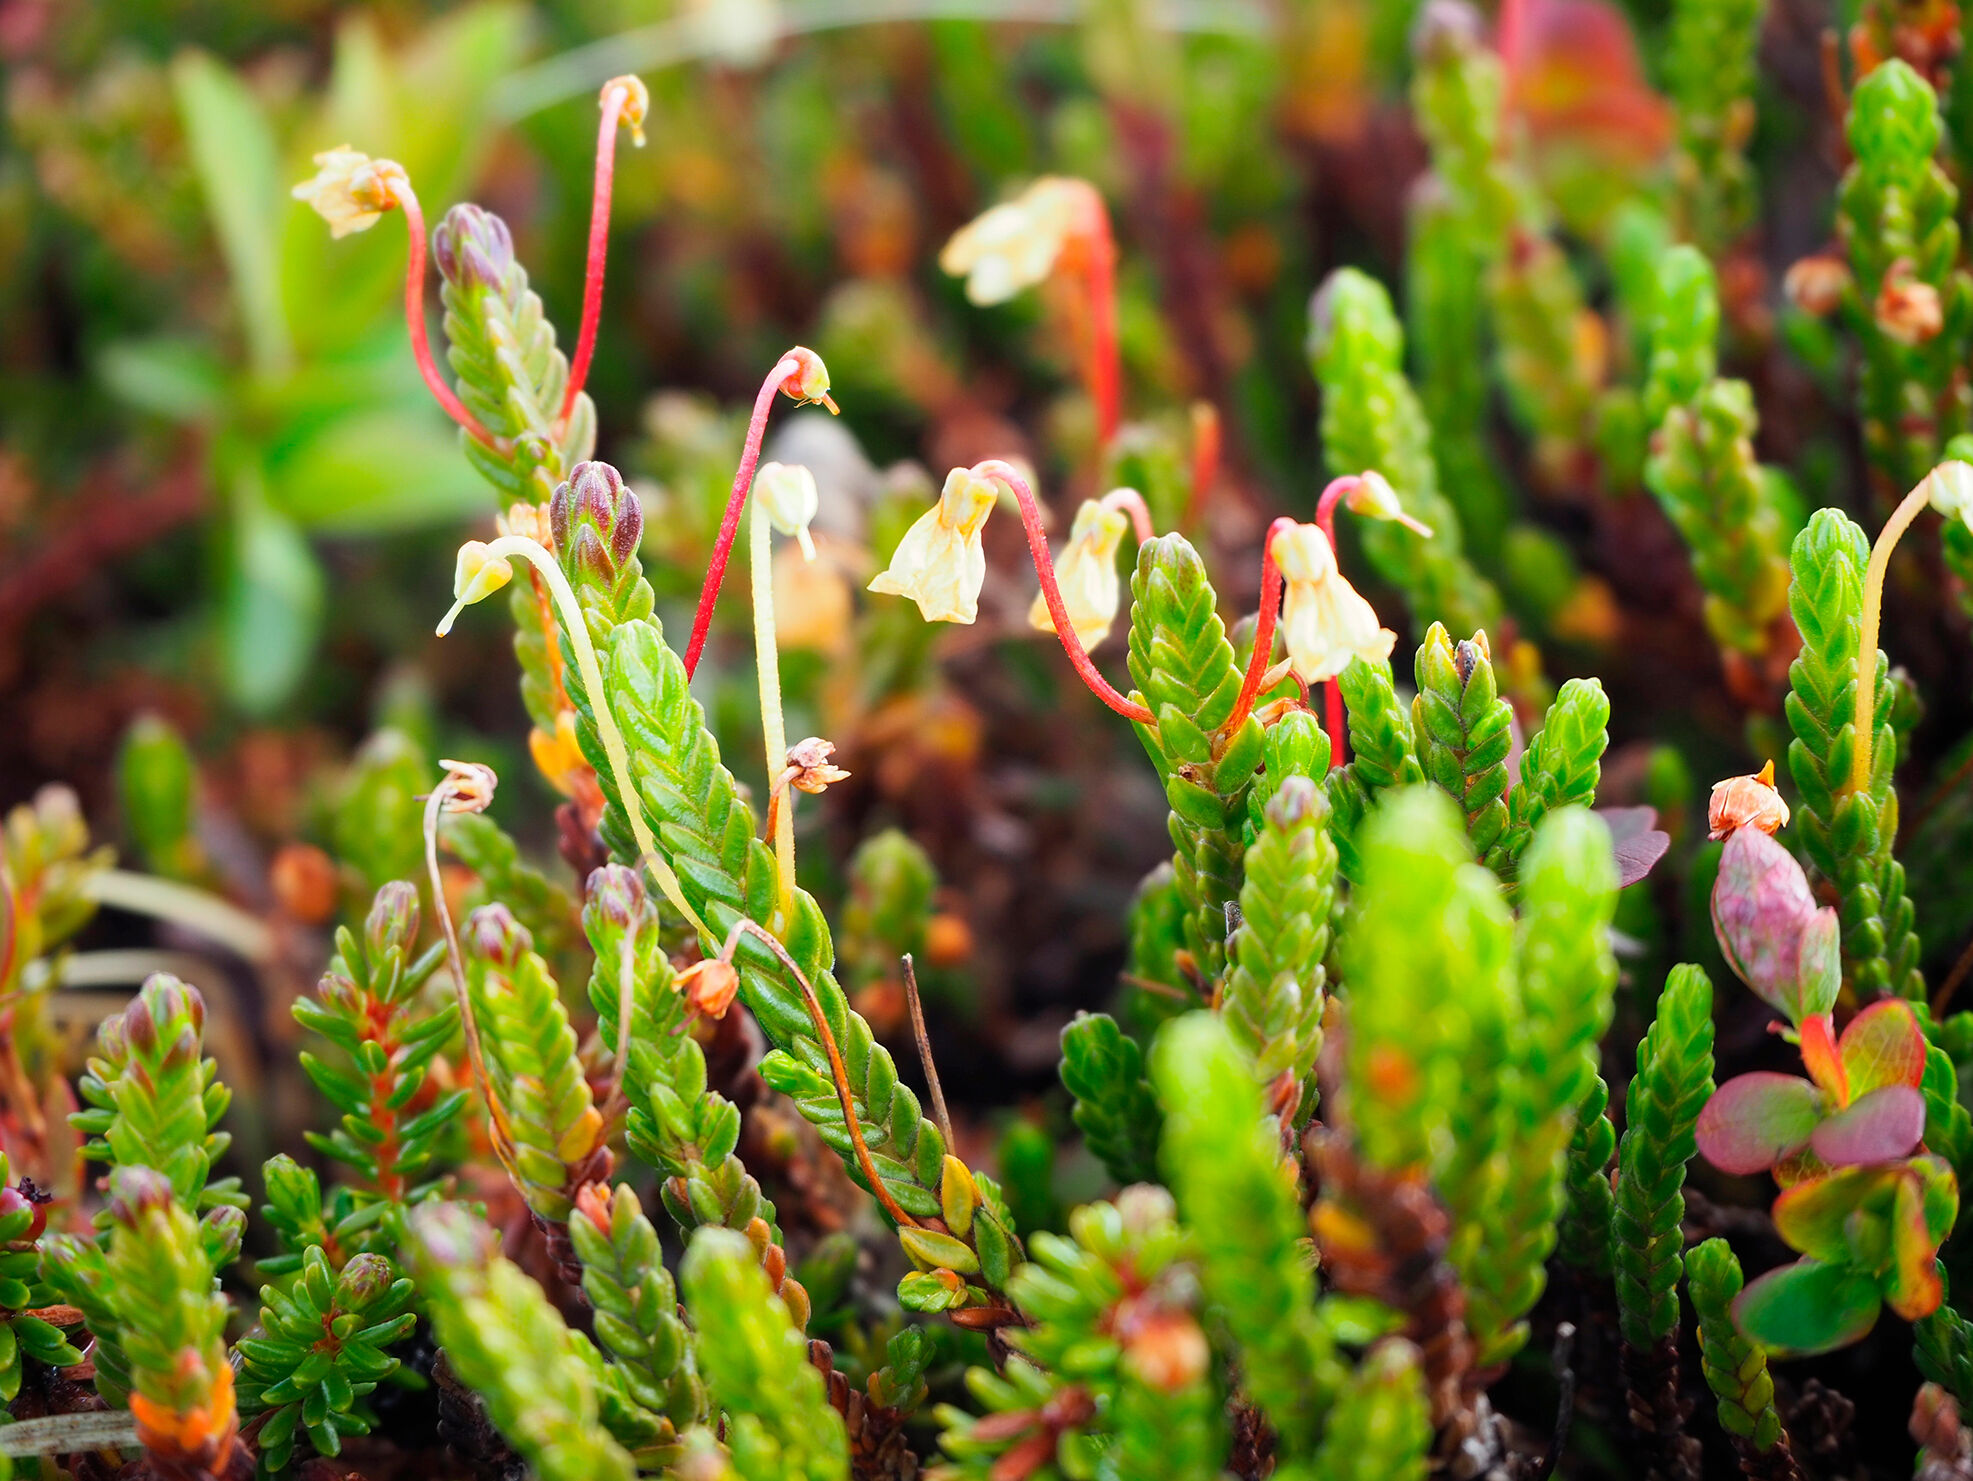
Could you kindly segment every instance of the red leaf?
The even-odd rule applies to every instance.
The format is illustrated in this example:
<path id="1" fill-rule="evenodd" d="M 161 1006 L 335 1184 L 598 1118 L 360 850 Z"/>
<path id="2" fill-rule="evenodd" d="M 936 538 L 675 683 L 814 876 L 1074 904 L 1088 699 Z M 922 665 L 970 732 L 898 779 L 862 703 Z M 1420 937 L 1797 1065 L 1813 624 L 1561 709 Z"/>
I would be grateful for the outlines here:
<path id="1" fill-rule="evenodd" d="M 1696 1137 L 1699 1151 L 1719 1170 L 1740 1176 L 1765 1171 L 1806 1144 L 1816 1132 L 1826 1101 L 1805 1078 L 1770 1072 L 1752 1072 L 1727 1081 L 1707 1102 L 1697 1120 Z"/>
<path id="2" fill-rule="evenodd" d="M 1814 1129 L 1812 1148 L 1831 1168 L 1903 1160 L 1917 1147 L 1924 1133 L 1926 1114 L 1924 1099 L 1919 1091 L 1905 1085 L 1883 1085 L 1855 1100 L 1850 1106 L 1832 1113 Z"/>

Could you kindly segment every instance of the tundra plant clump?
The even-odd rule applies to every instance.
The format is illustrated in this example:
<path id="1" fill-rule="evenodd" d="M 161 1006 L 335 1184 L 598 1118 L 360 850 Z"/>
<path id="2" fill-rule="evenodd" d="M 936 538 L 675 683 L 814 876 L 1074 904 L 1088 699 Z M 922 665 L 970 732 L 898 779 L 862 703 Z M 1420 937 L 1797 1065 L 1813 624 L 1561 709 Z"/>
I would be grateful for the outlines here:
<path id="1" fill-rule="evenodd" d="M 77 1062 L 55 1019 L 68 942 L 106 902 L 291 953 L 197 886 L 114 870 L 59 791 L 9 816 L 0 842 L 0 1466 L 42 1478 L 444 1474 L 557 1481 L 770 1481 L 1667 1476 L 1895 1475 L 1907 1459 L 1846 1453 L 1831 1369 L 1795 1364 L 1858 1344 L 1911 1395 L 1925 1476 L 1973 1476 L 1956 1406 L 1973 1399 L 1958 1180 L 1973 1153 L 1973 1014 L 1947 1011 L 1965 970 L 1933 948 L 1901 850 L 1950 811 L 1966 773 L 1914 776 L 1913 613 L 1953 622 L 1941 582 L 1973 577 L 1966 263 L 1935 83 L 1870 42 L 1870 25 L 1927 8 L 1869 4 L 1856 36 L 1833 254 L 1788 275 L 1802 336 L 1847 334 L 1872 499 L 1818 510 L 1756 453 L 1761 426 L 1744 360 L 1753 225 L 1756 4 L 1674 3 L 1665 101 L 1648 91 L 1616 11 L 1576 2 L 1604 51 L 1543 58 L 1561 4 L 1505 4 L 1495 33 L 1456 0 L 1432 0 L 1417 21 L 1412 96 L 1430 165 L 1411 207 L 1407 317 L 1368 272 L 1340 268 L 1311 297 L 1306 330 L 1323 468 L 1290 494 L 1307 518 L 1224 509 L 1218 413 L 1131 422 L 1136 362 L 1107 190 L 1048 174 L 960 229 L 938 259 L 983 317 L 1037 289 L 1066 329 L 1083 416 L 1062 458 L 1038 458 L 999 427 L 885 527 L 857 639 L 920 671 L 945 660 L 929 623 L 1055 646 L 1084 688 L 1057 718 L 1134 735 L 1169 845 L 1129 906 L 1118 1012 L 1079 1012 L 1059 1028 L 1059 1083 L 991 1141 L 970 1104 L 947 1105 L 922 999 L 952 1003 L 965 928 L 921 841 L 880 832 L 836 872 L 809 823 L 859 784 L 864 752 L 812 734 L 784 665 L 811 565 L 840 561 L 837 482 L 762 452 L 781 401 L 839 410 L 822 355 L 795 345 L 760 380 L 704 569 L 674 570 L 639 487 L 599 457 L 592 400 L 619 131 L 641 145 L 654 103 L 634 76 L 604 85 L 579 335 L 566 357 L 499 215 L 459 203 L 430 227 L 407 169 L 337 146 L 294 191 L 340 238 L 404 219 L 410 351 L 499 513 L 460 547 L 438 632 L 509 622 L 530 758 L 559 801 L 560 864 L 539 866 L 493 820 L 494 770 L 373 745 L 329 810 L 324 942 L 283 1030 L 317 1099 L 306 1147 L 265 1148 L 236 994 L 162 960 Z M 1754 751 L 1698 820 L 1679 754 L 1609 748 L 1660 723 L 1638 690 L 1567 672 L 1597 595 L 1528 604 L 1567 520 L 1659 542 Z M 185 769 L 165 732 L 133 738 L 127 784 L 147 859 L 196 873 Z M 1539 137 L 1570 65 L 1589 67 L 1627 163 L 1597 190 Z M 750 642 L 743 755 L 721 749 L 704 701 Z M 443 363 L 426 327 L 427 260 L 441 279 Z M 745 601 L 718 601 L 744 520 Z M 1709 901 L 1710 932 L 1668 925 L 1683 896 Z M 1900 787 L 1930 799 L 1901 833 Z"/>

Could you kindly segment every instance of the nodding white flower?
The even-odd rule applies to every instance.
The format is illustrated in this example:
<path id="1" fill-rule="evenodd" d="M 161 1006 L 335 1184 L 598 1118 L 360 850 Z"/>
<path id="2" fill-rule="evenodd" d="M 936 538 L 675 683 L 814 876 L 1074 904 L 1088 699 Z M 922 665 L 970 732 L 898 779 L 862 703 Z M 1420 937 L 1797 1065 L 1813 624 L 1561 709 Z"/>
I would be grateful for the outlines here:
<path id="1" fill-rule="evenodd" d="M 1928 477 L 1931 487 L 1930 504 L 1940 514 L 1950 519 L 1957 518 L 1973 530 L 1973 465 L 1956 459 L 1940 463 Z"/>
<path id="2" fill-rule="evenodd" d="M 947 477 L 937 504 L 914 523 L 900 542 L 887 569 L 870 581 L 869 591 L 906 596 L 917 602 L 926 620 L 971 624 L 977 619 L 977 600 L 986 572 L 980 531 L 998 498 L 998 487 L 993 481 L 975 476 L 969 468 L 954 468 Z"/>
<path id="3" fill-rule="evenodd" d="M 1067 544 L 1054 568 L 1063 603 L 1074 633 L 1085 649 L 1092 649 L 1107 638 L 1119 609 L 1120 587 L 1116 557 L 1130 520 L 1121 509 L 1106 508 L 1097 500 L 1085 500 L 1078 509 Z M 1030 625 L 1039 630 L 1052 633 L 1057 631 L 1044 597 L 1038 593 L 1029 611 Z"/>
<path id="4" fill-rule="evenodd" d="M 758 469 L 754 490 L 775 529 L 785 535 L 794 537 L 800 545 L 805 559 L 812 562 L 816 554 L 809 526 L 819 507 L 818 489 L 811 471 L 805 465 L 768 462 Z"/>
<path id="5" fill-rule="evenodd" d="M 1314 524 L 1295 524 L 1275 536 L 1270 549 L 1286 583 L 1280 625 L 1291 668 L 1308 684 L 1333 679 L 1356 657 L 1379 662 L 1391 653 L 1397 635 L 1380 624 L 1373 608 L 1342 575 L 1327 537 Z"/>
<path id="6" fill-rule="evenodd" d="M 513 575 L 512 566 L 503 558 L 489 558 L 489 545 L 478 540 L 463 543 L 458 553 L 454 581 L 455 602 L 437 628 L 438 636 L 446 636 L 463 607 L 476 603 L 509 583 Z"/>
<path id="7" fill-rule="evenodd" d="M 1095 190 L 1086 181 L 1050 175 L 1037 180 L 1016 199 L 992 207 L 954 234 L 940 254 L 940 268 L 950 276 L 965 276 L 968 300 L 983 306 L 1005 302 L 1026 288 L 1039 284 L 1051 274 L 1067 242 L 1084 221 Z"/>
<path id="8" fill-rule="evenodd" d="M 292 197 L 307 203 L 328 222 L 335 239 L 371 228 L 383 213 L 399 206 L 398 186 L 409 181 L 403 166 L 389 159 L 374 159 L 345 145 L 314 155 L 317 175 L 292 187 Z"/>

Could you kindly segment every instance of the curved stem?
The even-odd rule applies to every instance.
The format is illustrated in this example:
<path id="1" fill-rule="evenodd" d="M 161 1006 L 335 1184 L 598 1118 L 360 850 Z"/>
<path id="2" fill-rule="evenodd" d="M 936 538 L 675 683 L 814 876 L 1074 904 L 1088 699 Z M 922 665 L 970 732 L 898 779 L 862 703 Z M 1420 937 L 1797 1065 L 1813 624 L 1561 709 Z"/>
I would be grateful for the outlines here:
<path id="1" fill-rule="evenodd" d="M 407 267 L 404 298 L 405 316 L 417 365 L 432 395 L 451 418 L 476 439 L 491 446 L 498 440 L 473 415 L 437 371 L 428 342 L 424 308 L 424 283 L 426 259 L 426 227 L 420 203 L 407 179 L 396 183 L 396 198 L 405 215 L 408 233 Z"/>
<path id="2" fill-rule="evenodd" d="M 971 470 L 976 477 L 999 480 L 1013 491 L 1020 509 L 1030 551 L 1038 575 L 1042 596 L 1055 626 L 1056 633 L 1076 672 L 1086 685 L 1109 709 L 1140 724 L 1155 725 L 1155 717 L 1146 707 L 1123 696 L 1099 673 L 1075 632 L 1061 595 L 1034 491 L 1019 472 L 1002 460 L 985 460 Z"/>
<path id="3" fill-rule="evenodd" d="M 1098 505 L 1105 510 L 1121 510 L 1129 515 L 1136 540 L 1141 545 L 1155 538 L 1156 530 L 1147 504 L 1140 491 L 1129 487 L 1119 487 L 1104 495 Z"/>
<path id="4" fill-rule="evenodd" d="M 1873 546 L 1865 575 L 1857 660 L 1853 756 L 1848 792 L 1867 792 L 1871 780 L 1876 673 L 1883 590 L 1890 557 L 1905 532 L 1930 501 L 1934 474 L 1928 474 L 1893 511 Z"/>
<path id="5" fill-rule="evenodd" d="M 839 1102 L 861 1171 L 869 1182 L 870 1190 L 889 1215 L 902 1227 L 923 1227 L 892 1197 L 876 1169 L 862 1132 L 848 1072 L 835 1037 L 808 978 L 779 939 L 750 919 L 741 916 L 734 924 L 721 957 L 729 961 L 740 934 L 752 934 L 765 944 L 797 984 L 818 1037 L 828 1057 Z"/>
<path id="6" fill-rule="evenodd" d="M 606 264 L 616 144 L 621 115 L 629 95 L 626 86 L 609 86 L 602 99 L 587 249 L 583 305 L 578 340 L 559 417 L 566 424 L 582 391 L 592 361 L 599 322 Z"/>
<path id="7" fill-rule="evenodd" d="M 672 905 L 707 940 L 713 939 L 713 933 L 691 906 L 649 826 L 630 768 L 627 748 L 610 707 L 599 664 L 577 599 L 554 557 L 537 542 L 528 536 L 505 535 L 491 543 L 485 553 L 487 561 L 520 555 L 544 576 L 553 596 L 591 703 L 591 711 L 643 863 Z M 461 607 L 457 602 L 437 629 L 444 636 Z"/>
<path id="8" fill-rule="evenodd" d="M 684 657 L 684 666 L 688 680 L 694 675 L 707 638 L 714 608 L 737 531 L 740 515 L 757 467 L 766 421 L 774 397 L 786 378 L 797 371 L 798 365 L 792 356 L 785 356 L 770 371 L 757 394 L 743 450 L 709 564 Z"/>
<path id="9" fill-rule="evenodd" d="M 750 573 L 757 660 L 758 683 L 769 794 L 780 806 L 770 806 L 777 871 L 777 924 L 784 930 L 792 919 L 795 878 L 794 798 L 784 776 L 789 764 L 779 669 L 772 578 L 771 522 L 765 502 L 754 501 L 750 522 Z"/>
<path id="10" fill-rule="evenodd" d="M 1221 729 L 1231 735 L 1251 714 L 1270 664 L 1283 583 L 1281 573 L 1272 553 L 1272 545 L 1277 534 L 1296 525 L 1293 519 L 1283 515 L 1271 523 L 1264 537 L 1261 585 L 1252 652 L 1234 708 Z"/>
<path id="11" fill-rule="evenodd" d="M 451 794 L 455 779 L 450 772 L 428 796 L 423 821 L 426 866 L 433 907 L 441 923 L 469 1065 L 488 1108 L 493 1148 L 504 1169 L 518 1184 L 518 1175 L 510 1153 L 515 1141 L 504 1109 L 487 1069 L 482 1042 L 471 1000 L 459 941 L 445 893 L 437 855 L 438 817 Z"/>

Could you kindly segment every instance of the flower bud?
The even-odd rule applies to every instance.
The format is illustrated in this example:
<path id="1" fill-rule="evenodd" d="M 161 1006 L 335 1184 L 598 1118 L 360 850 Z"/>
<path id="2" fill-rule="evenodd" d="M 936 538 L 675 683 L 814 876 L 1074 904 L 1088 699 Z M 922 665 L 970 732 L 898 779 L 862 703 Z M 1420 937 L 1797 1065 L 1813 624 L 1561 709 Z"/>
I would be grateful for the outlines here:
<path id="1" fill-rule="evenodd" d="M 1888 337 L 1909 347 L 1921 344 L 1937 336 L 1943 328 L 1943 308 L 1937 287 L 1916 278 L 1911 262 L 1899 258 L 1886 273 L 1873 307 L 1873 317 L 1878 328 Z"/>
<path id="2" fill-rule="evenodd" d="M 784 535 L 795 538 L 800 544 L 805 560 L 815 560 L 815 549 L 809 527 L 819 508 L 819 495 L 813 474 L 805 465 L 768 462 L 760 467 L 754 487 L 754 496 L 759 499 L 774 528 Z"/>
<path id="3" fill-rule="evenodd" d="M 1817 318 L 1825 317 L 1835 311 L 1851 281 L 1850 268 L 1840 259 L 1830 254 L 1813 254 L 1799 259 L 1788 267 L 1783 280 L 1783 292 L 1788 301 L 1803 312 Z"/>
<path id="4" fill-rule="evenodd" d="M 390 952 L 396 953 L 401 960 L 408 958 L 416 943 L 420 923 L 419 896 L 416 887 L 407 881 L 390 881 L 377 891 L 365 924 L 365 941 L 368 954 L 373 961 Z"/>
<path id="5" fill-rule="evenodd" d="M 532 936 L 515 918 L 505 905 L 496 903 L 475 909 L 467 920 L 461 934 L 461 945 L 467 953 L 503 968 L 513 968 L 532 947 Z"/>
<path id="6" fill-rule="evenodd" d="M 1211 1356 L 1206 1337 L 1197 1322 L 1184 1311 L 1157 1311 L 1123 1322 L 1123 1353 L 1126 1364 L 1148 1385 L 1165 1393 L 1175 1393 L 1197 1382 L 1208 1370 Z"/>
<path id="7" fill-rule="evenodd" d="M 409 183 L 403 167 L 391 159 L 375 160 L 344 145 L 315 155 L 316 175 L 292 188 L 292 197 L 308 204 L 330 224 L 334 239 L 369 229 L 387 211 L 400 205 L 399 188 Z"/>
<path id="8" fill-rule="evenodd" d="M 1721 840 L 1740 827 L 1751 826 L 1770 836 L 1789 821 L 1789 809 L 1774 786 L 1774 763 L 1770 759 L 1758 774 L 1726 778 L 1712 788 L 1708 811 L 1710 839 Z"/>
<path id="9" fill-rule="evenodd" d="M 479 541 L 468 541 L 461 546 L 457 557 L 454 586 L 455 602 L 437 628 L 438 636 L 446 636 L 463 607 L 476 603 L 509 583 L 513 575 L 512 567 L 506 560 L 489 556 L 489 545 Z"/>
<path id="10" fill-rule="evenodd" d="M 587 881 L 586 906 L 615 928 L 625 931 L 635 924 L 643 911 L 646 899 L 645 888 L 634 870 L 611 862 L 593 871 Z"/>
<path id="11" fill-rule="evenodd" d="M 162 1173 L 141 1165 L 119 1166 L 112 1168 L 110 1178 L 111 1198 L 106 1210 L 110 1220 L 125 1229 L 134 1229 L 148 1213 L 169 1209 L 173 1205 L 174 1195 L 171 1183 Z"/>
<path id="12" fill-rule="evenodd" d="M 1947 519 L 1957 519 L 1973 530 L 1973 465 L 1956 459 L 1943 462 L 1936 466 L 1928 477 L 1931 507 Z"/>
<path id="13" fill-rule="evenodd" d="M 575 465 L 568 480 L 557 487 L 550 503 L 549 515 L 555 548 L 566 553 L 572 549 L 573 531 L 585 526 L 593 528 L 613 563 L 608 575 L 613 579 L 616 572 L 641 546 L 643 519 L 641 503 L 614 466 L 596 459 Z"/>
<path id="14" fill-rule="evenodd" d="M 394 1280 L 392 1268 L 388 1260 L 376 1253 L 362 1252 L 352 1257 L 344 1267 L 337 1281 L 335 1301 L 338 1308 L 348 1311 L 368 1306 L 389 1290 Z"/>
<path id="15" fill-rule="evenodd" d="M 822 358 L 814 351 L 802 346 L 795 346 L 783 358 L 795 361 L 796 368 L 782 380 L 781 391 L 801 403 L 821 404 L 835 414 L 838 409 L 829 394 L 830 378 Z"/>
<path id="16" fill-rule="evenodd" d="M 583 1185 L 577 1192 L 574 1202 L 576 1213 L 588 1219 L 597 1232 L 608 1238 L 611 1228 L 611 1198 L 609 1186 L 601 1181 L 591 1181 Z"/>
<path id="17" fill-rule="evenodd" d="M 433 234 L 433 259 L 444 281 L 467 289 L 490 289 L 502 285 L 515 268 L 511 233 L 502 218 L 471 202 L 452 206 Z"/>
<path id="18" fill-rule="evenodd" d="M 1383 475 L 1374 470 L 1366 470 L 1351 484 L 1344 496 L 1344 503 L 1354 514 L 1383 521 L 1400 523 L 1422 537 L 1429 538 L 1433 533 L 1432 528 L 1406 513 L 1395 490 Z"/>

